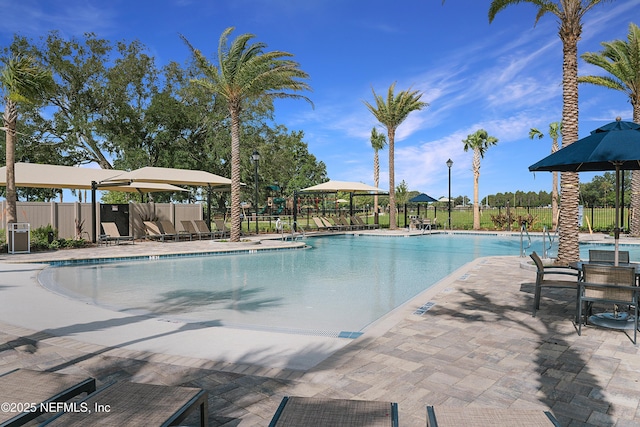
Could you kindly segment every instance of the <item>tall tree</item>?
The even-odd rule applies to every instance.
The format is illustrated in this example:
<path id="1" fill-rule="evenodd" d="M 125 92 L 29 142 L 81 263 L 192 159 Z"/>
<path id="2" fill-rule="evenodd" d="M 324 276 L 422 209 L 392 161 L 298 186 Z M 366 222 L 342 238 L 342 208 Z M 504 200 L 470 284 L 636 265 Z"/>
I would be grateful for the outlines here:
<path id="1" fill-rule="evenodd" d="M 567 146 L 578 140 L 578 65 L 577 44 L 581 37 L 583 26 L 582 22 L 585 14 L 599 4 L 609 0 L 492 0 L 488 15 L 491 23 L 497 14 L 509 6 L 524 3 L 530 3 L 537 8 L 535 23 L 547 13 L 551 13 L 557 17 L 559 25 L 558 33 L 563 47 L 563 66 L 562 81 L 563 87 L 562 134 L 563 146 Z M 579 178 L 577 173 L 569 172 L 562 172 L 561 177 L 561 202 L 559 222 L 559 242 L 557 262 L 563 264 L 579 260 L 579 238 L 578 215 L 579 193 Z"/>
<path id="2" fill-rule="evenodd" d="M 371 132 L 371 136 L 370 139 L 372 147 L 374 150 L 374 186 L 379 188 L 379 151 L 385 148 L 386 143 L 386 139 L 384 134 L 378 133 L 377 129 L 374 127 Z M 378 195 L 377 192 L 374 196 L 374 223 L 377 224 L 379 223 L 378 212 Z"/>
<path id="3" fill-rule="evenodd" d="M 487 131 L 483 129 L 479 129 L 462 141 L 464 145 L 464 151 L 472 150 L 474 154 L 472 166 L 474 174 L 474 199 L 473 203 L 474 215 L 474 230 L 480 230 L 480 224 L 479 189 L 480 163 L 487 149 L 491 146 L 497 144 L 498 140 L 497 138 L 488 135 Z"/>
<path id="4" fill-rule="evenodd" d="M 17 135 L 16 128 L 18 117 L 18 107 L 22 102 L 27 104 L 42 101 L 44 97 L 52 88 L 53 82 L 50 72 L 38 65 L 32 57 L 17 54 L 3 61 L 4 65 L 0 72 L 0 88 L 5 104 L 5 110 L 3 114 L 3 125 L 5 133 L 6 187 L 7 213 L 7 223 L 15 223 L 17 219 L 16 201 L 15 160 L 16 143 Z"/>
<path id="5" fill-rule="evenodd" d="M 218 66 L 212 64 L 199 50 L 192 46 L 184 36 L 181 37 L 191 51 L 204 77 L 193 81 L 225 102 L 231 119 L 231 241 L 236 242 L 240 240 L 241 226 L 241 217 L 240 196 L 241 192 L 240 147 L 240 124 L 241 113 L 247 104 L 269 102 L 276 98 L 301 98 L 311 102 L 307 97 L 292 92 L 311 90 L 306 80 L 310 76 L 301 69 L 298 63 L 290 59 L 294 55 L 281 51 L 265 52 L 266 43 L 251 43 L 254 34 L 241 34 L 229 43 L 228 39 L 234 28 L 229 26 L 220 36 L 218 48 Z"/>
<path id="6" fill-rule="evenodd" d="M 633 121 L 640 124 L 640 28 L 631 22 L 628 33 L 627 41 L 619 40 L 601 43 L 604 49 L 597 53 L 586 53 L 581 56 L 584 61 L 601 68 L 609 74 L 604 76 L 582 76 L 578 78 L 579 83 L 589 83 L 620 91 L 627 95 L 633 108 Z M 640 236 L 640 171 L 633 171 L 631 189 L 631 218 L 630 231 L 633 236 Z"/>
<path id="7" fill-rule="evenodd" d="M 365 101 L 363 102 L 369 110 L 380 123 L 387 128 L 388 143 L 389 149 L 389 179 L 390 229 L 397 229 L 396 218 L 395 179 L 394 154 L 395 142 L 395 133 L 400 124 L 402 124 L 411 112 L 422 109 L 429 105 L 419 100 L 423 94 L 418 91 L 407 90 L 401 91 L 396 95 L 394 94 L 395 82 L 388 89 L 386 101 L 381 95 L 377 95 L 373 89 L 372 90 L 375 101 L 375 106 Z"/>
<path id="8" fill-rule="evenodd" d="M 558 172 L 552 172 L 552 197 L 551 201 L 552 209 L 552 228 L 557 230 L 558 222 Z M 549 126 L 549 135 L 552 139 L 552 144 L 551 153 L 555 153 L 559 148 L 558 139 L 560 138 L 562 131 L 562 127 L 561 122 L 552 122 Z M 536 138 L 540 139 L 544 137 L 544 134 L 536 128 L 531 128 L 529 134 L 530 139 Z"/>

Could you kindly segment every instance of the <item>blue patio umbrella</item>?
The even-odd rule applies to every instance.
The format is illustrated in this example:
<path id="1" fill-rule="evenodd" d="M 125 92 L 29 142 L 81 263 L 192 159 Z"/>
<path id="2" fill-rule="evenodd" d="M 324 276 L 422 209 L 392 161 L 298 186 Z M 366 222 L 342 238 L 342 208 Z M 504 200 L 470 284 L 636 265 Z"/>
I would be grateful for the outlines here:
<path id="1" fill-rule="evenodd" d="M 420 213 L 420 207 L 419 203 L 426 203 L 438 201 L 425 193 L 420 193 L 420 194 L 416 196 L 409 200 L 410 203 L 418 203 L 418 216 Z"/>
<path id="2" fill-rule="evenodd" d="M 529 170 L 533 172 L 542 171 L 576 172 L 587 171 L 604 171 L 615 170 L 616 174 L 615 227 L 614 233 L 615 237 L 615 265 L 618 265 L 619 220 L 618 216 L 620 200 L 620 173 L 624 170 L 640 170 L 640 125 L 632 122 L 621 121 L 619 118 L 615 121 L 592 131 L 590 135 L 579 140 L 561 149 L 530 166 Z"/>

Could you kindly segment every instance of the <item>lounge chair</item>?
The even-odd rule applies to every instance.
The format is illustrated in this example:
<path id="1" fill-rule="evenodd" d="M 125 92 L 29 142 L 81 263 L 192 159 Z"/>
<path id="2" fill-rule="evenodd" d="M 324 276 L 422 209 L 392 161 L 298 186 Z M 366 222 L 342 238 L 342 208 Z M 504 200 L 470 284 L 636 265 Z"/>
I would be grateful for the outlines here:
<path id="1" fill-rule="evenodd" d="M 379 228 L 379 224 L 368 224 L 363 221 L 362 218 L 357 215 L 352 215 L 354 216 L 351 216 L 352 223 L 359 224 L 362 228 L 367 229 L 375 229 Z"/>
<path id="2" fill-rule="evenodd" d="M 104 242 L 106 245 L 110 242 L 116 242 L 116 244 L 120 244 L 121 241 L 131 241 L 132 244 L 134 244 L 134 237 L 129 235 L 125 236 L 120 235 L 119 231 L 116 224 L 112 222 L 102 222 L 101 225 L 104 232 L 100 237 L 98 243 Z"/>
<path id="3" fill-rule="evenodd" d="M 427 406 L 427 427 L 451 427 L 468 426 L 472 427 L 483 426 L 508 426 L 531 427 L 546 427 L 553 426 L 560 427 L 559 423 L 553 415 L 547 411 L 522 409 L 467 408 L 436 406 Z"/>
<path id="4" fill-rule="evenodd" d="M 18 404 L 33 404 L 34 406 L 20 412 L 8 410 L 0 410 L 0 426 L 17 426 L 25 424 L 43 414 L 46 404 L 52 402 L 65 402 L 83 393 L 93 393 L 96 389 L 95 379 L 81 376 L 21 369 L 16 369 L 0 376 L 0 401 Z M 45 404 L 41 408 L 40 403 Z"/>
<path id="5" fill-rule="evenodd" d="M 304 426 L 322 427 L 345 426 L 365 426 L 369 427 L 384 426 L 398 426 L 398 408 L 396 403 L 375 401 L 317 398 L 293 397 L 285 396 L 281 402 L 268 427 L 293 426 L 297 427 Z"/>
<path id="6" fill-rule="evenodd" d="M 154 221 L 143 221 L 146 233 L 146 237 L 150 239 L 155 239 L 159 240 L 163 242 L 167 239 L 172 239 L 174 240 L 178 238 L 178 235 L 176 234 L 173 235 L 165 233 L 158 222 Z"/>
<path id="7" fill-rule="evenodd" d="M 335 221 L 336 225 L 342 227 L 342 229 L 350 230 L 354 230 L 358 227 L 354 225 L 352 225 L 345 217 L 339 216 L 341 217 L 337 217 Z"/>
<path id="8" fill-rule="evenodd" d="M 183 231 L 177 231 L 174 226 L 172 222 L 167 220 L 161 220 L 159 222 L 163 232 L 167 235 L 175 236 L 176 239 L 179 240 L 181 235 L 182 236 L 186 238 L 188 237 L 190 241 L 191 239 L 191 234 L 187 232 Z"/>
<path id="9" fill-rule="evenodd" d="M 344 229 L 344 226 L 342 226 L 336 223 L 331 223 L 328 218 L 324 217 L 320 217 L 320 219 L 327 228 L 331 230 L 335 230 L 339 231 Z"/>
<path id="10" fill-rule="evenodd" d="M 541 260 L 535 251 L 530 256 L 533 260 L 537 268 L 533 307 L 533 315 L 535 318 L 536 312 L 540 307 L 541 291 L 543 287 L 556 288 L 572 288 L 578 290 L 578 282 L 579 272 L 576 270 L 569 267 L 557 266 L 544 266 Z M 572 279 L 566 280 L 569 276 Z"/>
<path id="11" fill-rule="evenodd" d="M 220 238 L 228 238 L 230 235 L 230 230 L 227 229 L 224 219 L 214 219 L 214 223 L 216 226 L 216 233 L 220 233 Z M 208 230 L 209 228 L 206 223 L 202 220 L 196 220 L 195 223 L 199 230 L 207 229 Z"/>
<path id="12" fill-rule="evenodd" d="M 589 263 L 614 264 L 615 260 L 615 251 L 603 250 L 593 250 L 592 248 L 589 252 Z M 619 251 L 618 258 L 619 264 L 628 264 L 630 260 L 629 255 L 629 251 Z"/>
<path id="13" fill-rule="evenodd" d="M 330 231 L 331 229 L 318 217 L 313 217 L 312 219 L 314 222 L 319 232 L 320 231 Z"/>
<path id="14" fill-rule="evenodd" d="M 629 326 L 633 327 L 634 332 L 632 342 L 637 344 L 638 316 L 638 305 L 640 297 L 640 287 L 636 286 L 636 274 L 635 267 L 614 266 L 606 265 L 582 264 L 584 281 L 579 283 L 578 314 L 578 335 L 581 335 L 582 324 L 588 324 L 588 318 L 593 324 L 612 328 L 625 329 Z M 596 302 L 614 305 L 614 313 L 604 313 L 589 317 L 591 306 Z M 626 313 L 617 313 L 617 305 L 633 306 L 633 318 Z M 584 320 L 582 315 L 585 303 L 589 306 L 584 312 Z"/>
<path id="15" fill-rule="evenodd" d="M 78 411 L 63 412 L 41 425 L 70 427 L 75 426 L 166 426 L 179 425 L 193 410 L 200 409 L 200 427 L 208 426 L 208 409 L 207 392 L 198 388 L 178 387 L 159 385 L 124 382 L 114 383 L 97 391 L 78 403 L 92 409 L 86 412 Z"/>
<path id="16" fill-rule="evenodd" d="M 196 228 L 191 220 L 181 220 L 181 224 L 185 232 L 190 234 L 192 238 L 197 236 L 200 241 L 204 237 L 214 238 L 216 234 L 210 231 L 203 232 L 197 229 Z"/>

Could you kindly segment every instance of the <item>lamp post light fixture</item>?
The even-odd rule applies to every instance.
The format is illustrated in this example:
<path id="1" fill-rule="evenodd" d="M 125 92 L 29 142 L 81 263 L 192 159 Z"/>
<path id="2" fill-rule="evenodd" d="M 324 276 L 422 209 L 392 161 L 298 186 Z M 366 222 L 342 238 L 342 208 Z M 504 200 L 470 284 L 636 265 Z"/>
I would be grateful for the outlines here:
<path id="1" fill-rule="evenodd" d="M 446 163 L 446 164 L 448 168 L 448 227 L 450 231 L 451 229 L 451 168 L 454 162 L 450 159 L 448 159 Z"/>
<path id="2" fill-rule="evenodd" d="M 256 234 L 259 234 L 258 219 L 258 165 L 260 158 L 260 153 L 255 149 L 251 156 L 251 159 L 254 164 L 255 170 L 254 168 L 255 173 L 254 177 L 255 185 L 255 199 L 254 197 L 255 211 L 256 215 L 255 218 Z"/>

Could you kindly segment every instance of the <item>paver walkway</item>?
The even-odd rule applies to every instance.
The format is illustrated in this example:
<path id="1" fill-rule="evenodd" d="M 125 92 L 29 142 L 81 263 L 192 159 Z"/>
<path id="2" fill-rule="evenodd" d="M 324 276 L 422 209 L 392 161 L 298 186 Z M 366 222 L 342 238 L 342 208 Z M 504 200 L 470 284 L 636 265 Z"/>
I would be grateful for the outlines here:
<path id="1" fill-rule="evenodd" d="M 209 360 L 106 347 L 79 341 L 72 336 L 56 337 L 45 331 L 32 330 L 5 322 L 0 323 L 0 373 L 21 367 L 90 375 L 98 379 L 99 384 L 119 380 L 202 387 L 209 391 L 209 421 L 212 426 L 266 426 L 284 395 L 291 395 L 398 401 L 401 426 L 425 426 L 426 420 L 425 405 L 550 409 L 564 426 L 640 426 L 640 352 L 623 332 L 586 327 L 579 338 L 572 322 L 575 304 L 572 290 L 546 290 L 536 319 L 530 313 L 535 275 L 533 270 L 520 267 L 523 259 L 516 257 L 491 257 L 474 261 L 371 328 L 360 338 L 339 350 L 311 369 L 303 371 L 244 364 L 232 364 Z M 415 309 L 428 302 L 435 303 L 423 315 L 414 314 Z M 319 350 L 311 345 L 303 351 L 312 354 Z M 1 279 L 0 286 L 14 286 Z"/>

